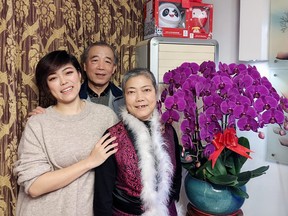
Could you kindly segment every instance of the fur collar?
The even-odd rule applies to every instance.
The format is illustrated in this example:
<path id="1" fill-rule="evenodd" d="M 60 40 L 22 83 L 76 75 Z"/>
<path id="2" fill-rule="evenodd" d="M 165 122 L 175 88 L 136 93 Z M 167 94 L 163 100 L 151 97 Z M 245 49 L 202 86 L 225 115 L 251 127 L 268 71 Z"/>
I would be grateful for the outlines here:
<path id="1" fill-rule="evenodd" d="M 145 212 L 142 216 L 149 216 L 170 215 L 167 207 L 169 199 L 169 195 L 172 182 L 173 168 L 170 157 L 165 149 L 165 144 L 160 129 L 159 115 L 156 109 L 151 120 L 151 136 L 149 130 L 144 123 L 135 117 L 128 113 L 125 108 L 121 113 L 124 124 L 130 129 L 135 136 L 136 141 L 135 146 L 137 149 L 139 161 L 139 168 L 141 172 L 141 180 L 143 188 L 140 196 L 144 206 Z"/>

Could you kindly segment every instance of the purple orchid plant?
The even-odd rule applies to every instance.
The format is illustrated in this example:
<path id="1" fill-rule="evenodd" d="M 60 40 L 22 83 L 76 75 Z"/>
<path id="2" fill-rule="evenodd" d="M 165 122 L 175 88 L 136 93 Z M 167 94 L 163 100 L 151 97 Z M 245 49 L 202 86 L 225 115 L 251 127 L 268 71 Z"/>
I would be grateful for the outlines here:
<path id="1" fill-rule="evenodd" d="M 233 192 L 242 197 L 248 198 L 248 195 L 242 186 L 246 184 L 251 178 L 259 176 L 265 173 L 269 166 L 263 166 L 257 169 L 250 171 L 241 172 L 242 166 L 250 156 L 250 148 L 248 139 L 244 137 L 238 138 L 236 134 L 236 127 L 241 131 L 250 131 L 258 133 L 259 138 L 264 139 L 264 133 L 259 130 L 269 124 L 277 124 L 281 127 L 285 120 L 284 111 L 288 111 L 288 100 L 284 97 L 280 97 L 269 81 L 266 77 L 262 77 L 255 66 L 240 64 L 225 64 L 220 62 L 217 70 L 215 62 L 211 61 L 207 61 L 199 65 L 196 63 L 184 63 L 176 69 L 168 71 L 164 75 L 163 80 L 167 87 L 161 93 L 162 119 L 163 123 L 179 122 L 180 126 L 182 151 L 182 164 L 189 172 L 193 176 L 199 179 L 215 184 L 229 186 Z"/>

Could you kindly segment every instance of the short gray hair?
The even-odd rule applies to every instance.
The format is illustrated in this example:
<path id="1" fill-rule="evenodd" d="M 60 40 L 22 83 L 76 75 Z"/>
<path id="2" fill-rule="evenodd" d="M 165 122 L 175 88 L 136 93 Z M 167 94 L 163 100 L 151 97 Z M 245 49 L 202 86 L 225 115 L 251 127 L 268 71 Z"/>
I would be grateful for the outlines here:
<path id="1" fill-rule="evenodd" d="M 104 41 L 100 41 L 92 43 L 85 48 L 81 56 L 81 65 L 83 66 L 87 59 L 88 58 L 88 54 L 91 48 L 95 46 L 103 47 L 107 47 L 111 49 L 114 55 L 114 65 L 117 65 L 118 61 L 118 59 L 117 55 L 116 50 L 113 46 L 109 44 Z"/>
<path id="2" fill-rule="evenodd" d="M 130 70 L 125 73 L 122 79 L 122 83 L 121 88 L 122 86 L 123 93 L 125 93 L 125 87 L 127 82 L 130 78 L 135 77 L 142 75 L 143 75 L 152 81 L 152 84 L 155 90 L 156 93 L 158 89 L 158 88 L 154 74 L 148 69 L 146 68 L 135 68 Z"/>

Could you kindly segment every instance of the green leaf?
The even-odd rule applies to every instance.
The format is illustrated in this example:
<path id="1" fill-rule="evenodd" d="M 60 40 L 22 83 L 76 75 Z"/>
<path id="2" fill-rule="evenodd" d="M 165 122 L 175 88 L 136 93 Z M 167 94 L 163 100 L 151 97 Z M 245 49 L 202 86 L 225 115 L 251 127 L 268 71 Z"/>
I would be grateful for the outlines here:
<path id="1" fill-rule="evenodd" d="M 233 157 L 228 157 L 225 162 L 225 165 L 229 174 L 235 175 L 239 174 L 238 173 L 236 169 L 235 164 L 234 160 L 235 161 Z"/>
<path id="2" fill-rule="evenodd" d="M 241 169 L 248 158 L 244 157 L 237 153 L 229 150 L 226 154 L 226 160 L 225 165 L 227 168 L 228 173 L 233 174 L 231 175 L 236 175 L 240 173 Z M 243 146 L 249 149 L 250 149 L 250 147 L 248 139 L 244 137 L 241 137 L 238 139 L 238 143 Z"/>
<path id="3" fill-rule="evenodd" d="M 234 163 L 234 167 L 235 175 L 239 174 L 243 165 L 247 159 L 248 158 L 246 158 L 238 154 L 236 155 L 234 155 L 233 159 Z M 243 157 L 244 158 L 246 159 L 244 161 Z"/>
<path id="4" fill-rule="evenodd" d="M 240 137 L 238 140 L 238 143 L 243 146 L 249 149 L 250 149 L 250 144 L 248 139 L 244 137 Z M 247 158 L 242 156 L 240 156 L 239 161 L 239 166 L 240 164 L 239 170 L 240 170 L 245 162 L 246 162 Z M 251 153 L 247 153 L 248 155 Z"/>
<path id="5" fill-rule="evenodd" d="M 235 175 L 239 174 L 244 163 L 246 162 L 247 158 L 242 156 L 235 152 L 227 149 L 221 153 L 221 157 L 223 160 L 227 169 L 227 172 L 230 174 Z M 249 149 L 250 149 L 250 147 L 248 139 L 244 137 L 240 137 L 238 140 L 238 143 L 243 146 Z"/>
<path id="6" fill-rule="evenodd" d="M 237 185 L 238 184 L 237 177 L 238 176 L 228 175 L 221 175 L 217 176 L 213 176 L 207 180 L 211 181 L 210 182 L 218 185 L 233 186 Z"/>
<path id="7" fill-rule="evenodd" d="M 243 146 L 249 149 L 250 149 L 250 145 L 249 140 L 245 137 L 241 137 L 239 138 L 238 139 L 238 143 Z"/>
<path id="8" fill-rule="evenodd" d="M 245 192 L 247 191 L 242 190 L 241 188 L 236 186 L 237 187 L 232 186 L 231 188 L 230 186 L 231 192 L 240 197 L 248 199 L 246 198 L 249 198 L 249 195 Z"/>
<path id="9" fill-rule="evenodd" d="M 242 186 L 244 185 L 251 179 L 252 175 L 251 171 L 247 171 L 245 172 L 240 173 L 236 176 L 238 176 L 238 185 L 236 186 Z"/>
<path id="10" fill-rule="evenodd" d="M 214 176 L 225 175 L 227 174 L 226 168 L 221 158 L 219 157 L 216 162 L 214 168 L 212 168 L 212 163 L 211 161 L 207 161 L 206 164 L 207 164 L 206 169 L 208 172 Z"/>
<path id="11" fill-rule="evenodd" d="M 195 176 L 200 179 L 205 180 L 206 180 L 207 176 L 209 177 L 210 176 L 209 172 L 208 174 L 204 166 L 200 167 L 195 173 Z"/>
<path id="12" fill-rule="evenodd" d="M 269 166 L 264 166 L 260 167 L 254 170 L 250 171 L 246 171 L 238 174 L 238 183 L 239 181 L 238 186 L 246 185 L 245 184 L 252 178 L 254 178 L 262 175 L 266 173 L 266 172 L 269 168 Z"/>
<path id="13" fill-rule="evenodd" d="M 251 171 L 252 175 L 251 179 L 252 178 L 254 178 L 260 176 L 264 174 L 266 174 L 266 172 L 269 168 L 269 166 L 262 166 L 256 169 Z"/>

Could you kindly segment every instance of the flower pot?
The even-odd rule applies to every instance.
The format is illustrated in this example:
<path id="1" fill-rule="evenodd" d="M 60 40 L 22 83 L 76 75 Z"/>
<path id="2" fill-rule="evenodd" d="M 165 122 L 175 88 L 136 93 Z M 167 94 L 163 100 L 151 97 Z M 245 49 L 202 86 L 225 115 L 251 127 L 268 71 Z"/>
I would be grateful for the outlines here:
<path id="1" fill-rule="evenodd" d="M 230 190 L 229 187 L 218 185 L 211 184 L 211 183 L 200 180 L 193 177 L 188 173 L 185 178 L 185 182 L 184 183 L 186 194 L 191 204 L 197 209 L 205 213 L 216 215 L 228 215 L 232 214 L 240 209 L 246 199 L 233 194 Z M 244 188 L 245 190 L 245 185 Z"/>

